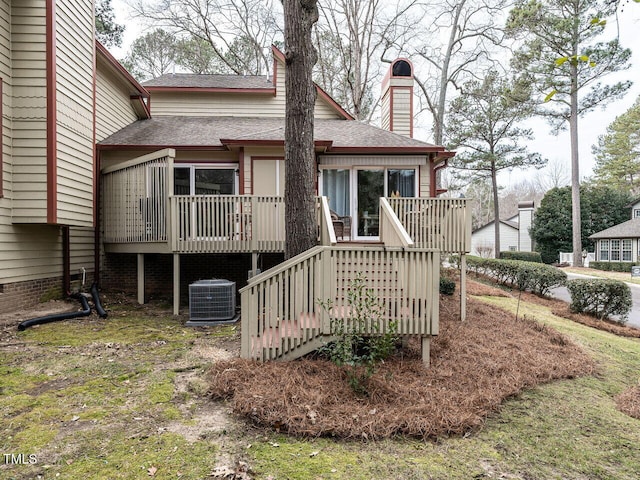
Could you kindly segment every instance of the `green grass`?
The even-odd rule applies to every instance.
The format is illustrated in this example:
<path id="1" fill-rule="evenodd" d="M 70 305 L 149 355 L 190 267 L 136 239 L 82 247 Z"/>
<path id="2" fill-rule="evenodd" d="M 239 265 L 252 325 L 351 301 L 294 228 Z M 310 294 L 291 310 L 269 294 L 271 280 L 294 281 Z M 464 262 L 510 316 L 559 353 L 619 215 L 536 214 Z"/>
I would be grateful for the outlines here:
<path id="1" fill-rule="evenodd" d="M 330 439 L 298 439 L 248 428 L 248 424 L 215 429 L 193 440 L 168 430 L 170 425 L 198 426 L 188 412 L 213 408 L 203 397 L 205 369 L 200 366 L 178 374 L 182 367 L 208 362 L 193 353 L 194 341 L 213 344 L 236 332 L 228 327 L 212 330 L 186 329 L 171 318 L 136 316 L 84 323 L 64 322 L 27 330 L 18 335 L 26 344 L 24 349 L 0 352 L 0 452 L 38 455 L 36 465 L 0 465 L 0 478 L 56 478 L 79 479 L 103 478 L 126 479 L 164 478 L 206 479 L 220 462 L 232 468 L 234 459 L 246 460 L 255 479 L 450 479 L 497 478 L 536 479 L 637 479 L 640 468 L 640 422 L 617 411 L 613 398 L 620 392 L 640 382 L 640 341 L 612 335 L 553 315 L 547 307 L 522 302 L 519 311 L 562 332 L 589 352 L 597 362 L 597 372 L 591 376 L 545 384 L 506 401 L 481 429 L 462 437 L 425 441 L 402 438 L 377 442 L 347 442 Z M 515 313 L 518 299 L 485 296 L 480 300 Z M 179 375 L 186 375 L 181 392 L 177 386 Z M 156 469 L 152 478 L 149 468 Z"/>

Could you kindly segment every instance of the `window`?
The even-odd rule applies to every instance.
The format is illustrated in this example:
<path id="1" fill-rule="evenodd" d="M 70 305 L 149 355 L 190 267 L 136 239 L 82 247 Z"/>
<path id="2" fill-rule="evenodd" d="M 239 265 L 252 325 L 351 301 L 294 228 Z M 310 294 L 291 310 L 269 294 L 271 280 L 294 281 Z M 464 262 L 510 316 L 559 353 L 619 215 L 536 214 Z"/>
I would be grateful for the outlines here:
<path id="1" fill-rule="evenodd" d="M 626 239 L 622 240 L 622 260 L 624 261 L 631 262 L 632 260 L 632 241 L 629 239 Z"/>
<path id="2" fill-rule="evenodd" d="M 600 243 L 600 261 L 609 261 L 609 240 L 600 240 L 599 245 Z"/>
<path id="3" fill-rule="evenodd" d="M 620 240 L 611 240 L 611 261 L 620 261 Z"/>
<path id="4" fill-rule="evenodd" d="M 633 217 L 636 218 L 640 217 L 640 209 L 634 209 L 633 212 Z"/>
<path id="5" fill-rule="evenodd" d="M 405 197 L 416 197 L 416 173 L 415 169 L 405 169 L 401 170 L 395 169 L 389 169 L 387 172 L 387 196 L 392 197 L 392 196 Z"/>
<path id="6" fill-rule="evenodd" d="M 213 167 L 189 166 L 176 166 L 174 169 L 174 195 L 234 195 L 236 191 L 236 168 Z"/>
<path id="7" fill-rule="evenodd" d="M 514 251 L 518 251 L 517 250 L 516 246 L 509 246 L 509 251 L 516 252 Z"/>

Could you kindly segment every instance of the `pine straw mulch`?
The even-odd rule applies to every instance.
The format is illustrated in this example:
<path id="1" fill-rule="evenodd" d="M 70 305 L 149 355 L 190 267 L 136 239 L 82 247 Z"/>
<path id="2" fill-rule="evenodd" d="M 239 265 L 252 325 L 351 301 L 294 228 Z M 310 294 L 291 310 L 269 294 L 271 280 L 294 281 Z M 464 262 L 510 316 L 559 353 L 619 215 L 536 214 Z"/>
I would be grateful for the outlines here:
<path id="1" fill-rule="evenodd" d="M 550 308 L 552 314 L 571 320 L 578 323 L 623 337 L 640 338 L 640 329 L 628 326 L 614 320 L 606 319 L 600 319 L 591 315 L 574 313 L 569 309 L 569 305 L 565 302 L 556 298 L 543 297 L 527 292 L 509 291 L 467 278 L 467 294 L 477 296 L 491 296 L 514 297 L 521 295 L 522 300 L 528 302 L 546 306 Z"/>
<path id="2" fill-rule="evenodd" d="M 619 410 L 623 413 L 637 419 L 640 419 L 640 384 L 639 386 L 633 387 L 626 390 L 620 394 L 615 398 L 616 404 Z"/>
<path id="3" fill-rule="evenodd" d="M 441 298 L 440 334 L 432 341 L 430 369 L 422 364 L 417 342 L 379 366 L 369 381 L 367 397 L 356 395 L 349 386 L 344 371 L 326 360 L 304 359 L 298 361 L 257 363 L 239 359 L 218 363 L 211 370 L 209 376 L 211 390 L 216 398 L 228 398 L 234 411 L 261 425 L 298 436 L 333 436 L 343 438 L 377 439 L 401 435 L 422 438 L 432 438 L 453 434 L 460 434 L 479 427 L 486 416 L 497 410 L 503 401 L 527 388 L 556 379 L 569 378 L 592 373 L 595 365 L 590 357 L 564 336 L 554 330 L 530 320 L 515 320 L 511 314 L 471 299 L 467 303 L 467 322 L 458 321 L 458 296 Z"/>

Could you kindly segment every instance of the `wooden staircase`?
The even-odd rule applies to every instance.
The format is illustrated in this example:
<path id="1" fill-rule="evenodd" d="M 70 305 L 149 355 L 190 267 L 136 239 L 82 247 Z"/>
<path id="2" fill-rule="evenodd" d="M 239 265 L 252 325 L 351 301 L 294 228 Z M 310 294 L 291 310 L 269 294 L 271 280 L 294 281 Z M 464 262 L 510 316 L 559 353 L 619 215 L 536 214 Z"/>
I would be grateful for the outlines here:
<path id="1" fill-rule="evenodd" d="M 282 264 L 251 279 L 246 287 L 241 290 L 242 312 L 242 356 L 262 361 L 294 359 L 317 349 L 334 338 L 331 328 L 332 320 L 341 319 L 348 321 L 352 316 L 354 307 L 349 302 L 348 293 L 355 278 L 364 278 L 364 289 L 370 290 L 381 305 L 380 321 L 373 325 L 368 322 L 361 326 L 363 335 L 374 335 L 388 332 L 390 322 L 397 322 L 398 333 L 402 335 L 419 335 L 427 337 L 438 333 L 438 300 L 439 252 L 433 250 L 393 248 L 378 246 L 359 246 L 318 246 Z M 319 303 L 329 301 L 330 308 L 323 308 Z"/>

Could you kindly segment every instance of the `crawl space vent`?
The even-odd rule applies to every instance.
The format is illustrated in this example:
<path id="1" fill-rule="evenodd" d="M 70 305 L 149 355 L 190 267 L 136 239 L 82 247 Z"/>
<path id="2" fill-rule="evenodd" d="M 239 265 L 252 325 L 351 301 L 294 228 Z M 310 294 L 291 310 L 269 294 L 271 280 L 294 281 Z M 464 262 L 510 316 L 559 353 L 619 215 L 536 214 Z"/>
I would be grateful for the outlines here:
<path id="1" fill-rule="evenodd" d="M 236 292 L 235 283 L 228 280 L 220 279 L 212 279 L 210 280 L 200 280 L 189 285 L 189 304 L 190 318 L 186 325 L 206 325 L 216 323 L 229 323 L 237 321 L 235 296 Z"/>

